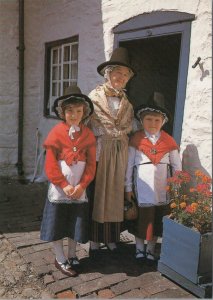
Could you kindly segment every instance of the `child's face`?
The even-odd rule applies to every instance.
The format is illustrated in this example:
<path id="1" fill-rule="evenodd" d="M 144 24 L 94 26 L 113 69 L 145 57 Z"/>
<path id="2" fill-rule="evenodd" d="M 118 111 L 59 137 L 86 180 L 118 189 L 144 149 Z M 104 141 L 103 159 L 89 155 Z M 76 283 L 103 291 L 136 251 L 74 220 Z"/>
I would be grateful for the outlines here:
<path id="1" fill-rule="evenodd" d="M 77 125 L 78 126 L 81 121 L 84 114 L 84 106 L 82 105 L 70 105 L 68 106 L 67 106 L 64 113 L 65 119 L 66 124 L 70 126 L 75 125 Z"/>
<path id="2" fill-rule="evenodd" d="M 162 114 L 148 114 L 146 115 L 145 115 L 142 121 L 143 128 L 149 133 L 151 134 L 155 134 L 160 131 L 160 130 L 163 125 L 163 116 L 160 115 Z"/>
<path id="3" fill-rule="evenodd" d="M 120 66 L 113 69 L 110 74 L 110 80 L 113 88 L 120 89 L 124 88 L 125 87 L 127 83 L 130 78 L 130 72 L 128 68 L 124 66 Z"/>

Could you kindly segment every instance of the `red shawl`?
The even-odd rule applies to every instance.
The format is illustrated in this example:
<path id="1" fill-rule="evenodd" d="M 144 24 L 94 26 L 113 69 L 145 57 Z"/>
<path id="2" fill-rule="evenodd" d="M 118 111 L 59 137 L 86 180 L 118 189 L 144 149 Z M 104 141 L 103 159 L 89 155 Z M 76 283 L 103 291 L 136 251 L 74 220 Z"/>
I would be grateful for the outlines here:
<path id="1" fill-rule="evenodd" d="M 130 139 L 130 145 L 138 150 L 143 152 L 151 161 L 154 165 L 158 164 L 166 153 L 176 149 L 179 149 L 179 147 L 173 137 L 172 137 L 164 131 L 161 131 L 161 135 L 155 145 L 153 145 L 149 139 L 145 135 L 144 131 L 137 131 Z"/>

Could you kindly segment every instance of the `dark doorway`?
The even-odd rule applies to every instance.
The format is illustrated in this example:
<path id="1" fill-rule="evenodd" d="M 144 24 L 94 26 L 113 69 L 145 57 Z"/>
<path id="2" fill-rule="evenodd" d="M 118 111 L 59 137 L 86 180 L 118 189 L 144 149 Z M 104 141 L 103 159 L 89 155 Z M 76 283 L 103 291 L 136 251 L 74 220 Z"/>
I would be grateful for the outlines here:
<path id="1" fill-rule="evenodd" d="M 141 39 L 132 40 L 120 42 L 119 45 L 128 49 L 132 65 L 137 70 L 137 75 L 132 79 L 127 87 L 127 92 L 134 107 L 138 106 L 140 104 L 147 103 L 150 96 L 155 92 L 163 94 L 165 101 L 165 106 L 171 113 L 173 118 L 174 116 L 176 104 L 176 97 L 178 77 L 181 41 L 181 34 L 172 34 L 170 35 L 165 35 L 157 37 L 149 37 Z M 173 133 L 173 120 L 170 125 L 169 123 L 164 129 L 171 134 Z"/>

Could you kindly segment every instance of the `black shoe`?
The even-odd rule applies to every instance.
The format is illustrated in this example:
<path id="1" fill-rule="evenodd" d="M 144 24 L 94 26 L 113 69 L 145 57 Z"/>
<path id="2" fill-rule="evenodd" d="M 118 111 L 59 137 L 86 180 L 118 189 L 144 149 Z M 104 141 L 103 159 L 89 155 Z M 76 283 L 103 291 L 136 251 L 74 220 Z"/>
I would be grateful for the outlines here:
<path id="1" fill-rule="evenodd" d="M 157 259 L 154 254 L 150 253 L 151 252 L 146 252 L 146 264 L 149 266 L 155 266 L 157 263 Z"/>
<path id="2" fill-rule="evenodd" d="M 100 250 L 98 249 L 91 249 L 90 247 L 89 252 L 89 257 L 94 260 L 99 258 L 100 256 Z"/>
<path id="3" fill-rule="evenodd" d="M 80 263 L 77 257 L 71 257 L 73 258 L 68 258 L 67 260 L 70 266 L 74 269 L 78 268 L 80 265 Z"/>
<path id="4" fill-rule="evenodd" d="M 139 249 L 136 249 L 136 252 L 135 257 L 138 262 L 145 262 L 146 260 L 146 252 Z"/>

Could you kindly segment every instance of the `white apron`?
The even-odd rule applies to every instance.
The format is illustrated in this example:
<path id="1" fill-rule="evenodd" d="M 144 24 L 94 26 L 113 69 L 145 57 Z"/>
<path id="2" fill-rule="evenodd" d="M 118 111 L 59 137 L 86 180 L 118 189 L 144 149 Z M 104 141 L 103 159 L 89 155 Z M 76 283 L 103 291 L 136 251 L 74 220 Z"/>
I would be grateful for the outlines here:
<path id="1" fill-rule="evenodd" d="M 86 162 L 80 161 L 79 161 L 75 164 L 68 166 L 64 160 L 59 160 L 61 161 L 58 161 L 60 167 L 63 174 L 66 178 L 69 183 L 74 187 L 79 183 L 85 169 Z M 79 199 L 72 199 L 68 197 L 67 197 L 62 188 L 59 187 L 51 183 L 50 184 L 48 190 L 48 198 L 50 202 L 59 203 L 77 203 L 88 202 L 88 199 L 85 190 L 82 195 Z"/>

